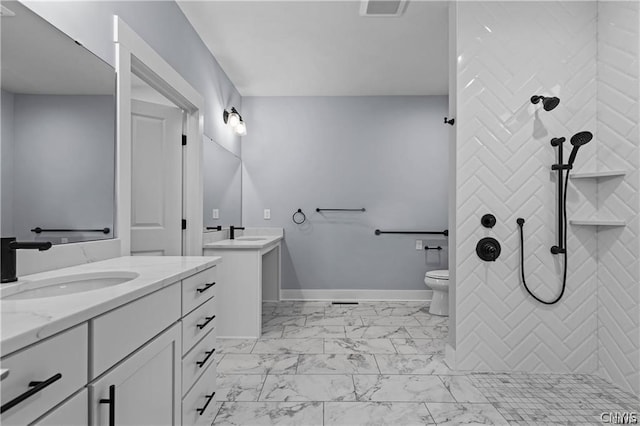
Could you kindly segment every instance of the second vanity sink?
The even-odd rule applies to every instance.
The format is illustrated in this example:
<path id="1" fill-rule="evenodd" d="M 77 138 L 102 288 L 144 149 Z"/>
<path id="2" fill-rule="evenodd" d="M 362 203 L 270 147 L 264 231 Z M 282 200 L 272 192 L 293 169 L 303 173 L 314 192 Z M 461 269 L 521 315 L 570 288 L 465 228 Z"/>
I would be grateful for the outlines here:
<path id="1" fill-rule="evenodd" d="M 26 282 L 11 288 L 2 289 L 0 296 L 1 300 L 17 300 L 42 298 L 66 295 L 96 290 L 119 285 L 130 281 L 138 277 L 139 273 L 124 271 L 111 271 L 107 272 L 100 272 L 70 275 L 35 281 Z"/>

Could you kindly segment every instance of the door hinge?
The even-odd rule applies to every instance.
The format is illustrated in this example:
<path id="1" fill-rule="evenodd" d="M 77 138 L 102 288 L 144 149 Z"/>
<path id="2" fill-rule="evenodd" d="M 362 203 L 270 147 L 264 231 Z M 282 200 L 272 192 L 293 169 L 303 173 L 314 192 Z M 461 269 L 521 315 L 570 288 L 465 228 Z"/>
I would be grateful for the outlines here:
<path id="1" fill-rule="evenodd" d="M 187 135 L 182 135 L 181 142 L 183 146 L 186 146 L 187 144 Z"/>
<path id="2" fill-rule="evenodd" d="M 182 230 L 186 230 L 187 228 L 187 221 L 186 219 L 182 219 Z"/>

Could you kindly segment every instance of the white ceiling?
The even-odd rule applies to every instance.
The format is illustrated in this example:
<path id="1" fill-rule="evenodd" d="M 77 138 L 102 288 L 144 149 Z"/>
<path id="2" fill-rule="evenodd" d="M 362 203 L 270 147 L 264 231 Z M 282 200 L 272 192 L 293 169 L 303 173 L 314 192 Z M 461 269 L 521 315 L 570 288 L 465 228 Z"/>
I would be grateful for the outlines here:
<path id="1" fill-rule="evenodd" d="M 3 1 L 3 5 L 9 8 L 16 16 L 1 18 L 1 88 L 13 93 L 30 94 L 69 95 L 115 95 L 115 71 L 111 66 L 80 45 L 20 3 L 12 1 Z"/>
<path id="2" fill-rule="evenodd" d="M 337 1 L 318 0 L 312 1 L 191 1 L 179 0 L 178 4 L 242 96 L 355 96 L 378 95 L 443 95 L 448 93 L 448 2 L 416 0 L 409 1 L 401 17 L 364 17 L 360 15 L 360 1 L 347 0 Z"/>

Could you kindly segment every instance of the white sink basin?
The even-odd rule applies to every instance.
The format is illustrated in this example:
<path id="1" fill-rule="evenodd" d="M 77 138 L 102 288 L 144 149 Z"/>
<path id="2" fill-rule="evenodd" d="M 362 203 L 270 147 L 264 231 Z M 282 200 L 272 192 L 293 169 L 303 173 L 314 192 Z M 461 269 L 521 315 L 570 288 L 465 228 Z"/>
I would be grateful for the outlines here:
<path id="1" fill-rule="evenodd" d="M 0 296 L 1 300 L 12 300 L 31 299 L 53 297 L 85 292 L 116 286 L 130 281 L 138 277 L 139 273 L 123 271 L 111 271 L 107 272 L 101 272 L 70 275 L 35 281 L 26 282 L 17 286 L 5 289 Z"/>
<path id="2" fill-rule="evenodd" d="M 237 237 L 234 239 L 241 241 L 263 241 L 268 239 L 265 237 L 250 237 L 246 236 L 248 237 Z"/>

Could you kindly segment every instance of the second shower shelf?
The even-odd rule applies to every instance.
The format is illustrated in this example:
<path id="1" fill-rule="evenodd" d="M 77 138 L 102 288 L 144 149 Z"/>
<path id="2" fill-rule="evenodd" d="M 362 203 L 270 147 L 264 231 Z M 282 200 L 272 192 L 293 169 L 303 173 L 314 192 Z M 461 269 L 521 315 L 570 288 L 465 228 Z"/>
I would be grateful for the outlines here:
<path id="1" fill-rule="evenodd" d="M 595 179 L 602 178 L 621 177 L 626 176 L 627 172 L 623 170 L 612 170 L 608 171 L 604 171 L 584 172 L 575 172 L 569 175 L 571 179 Z"/>
<path id="2" fill-rule="evenodd" d="M 622 227 L 626 226 L 626 221 L 621 219 L 608 217 L 598 217 L 597 212 L 594 217 L 586 218 L 573 218 L 569 220 L 569 224 L 576 226 L 588 226 L 597 227 L 601 226 L 608 227 Z M 615 178 L 623 177 L 627 175 L 627 171 L 623 170 L 602 170 L 600 171 L 589 171 L 575 172 L 569 175 L 571 179 L 594 179 L 597 183 L 600 179 Z"/>
<path id="3" fill-rule="evenodd" d="M 571 225 L 582 226 L 603 226 L 618 227 L 622 227 L 626 226 L 626 221 L 618 219 L 602 218 L 589 218 L 585 219 L 570 219 L 569 222 Z"/>

